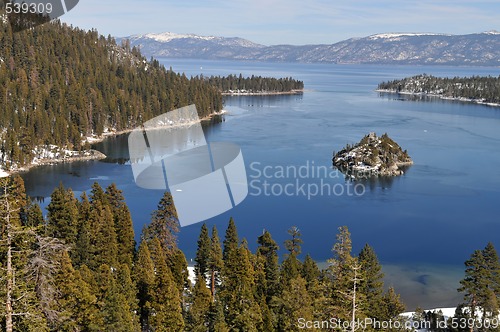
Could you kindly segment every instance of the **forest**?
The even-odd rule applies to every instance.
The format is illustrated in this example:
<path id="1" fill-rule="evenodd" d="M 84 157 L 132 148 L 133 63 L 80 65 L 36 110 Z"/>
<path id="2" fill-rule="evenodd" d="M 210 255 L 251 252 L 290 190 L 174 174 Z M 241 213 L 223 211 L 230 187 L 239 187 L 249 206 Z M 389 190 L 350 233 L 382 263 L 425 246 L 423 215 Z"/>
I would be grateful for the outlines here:
<path id="1" fill-rule="evenodd" d="M 0 104 L 2 108 L 0 115 L 1 138 L 0 143 L 0 165 L 9 170 L 32 162 L 35 147 L 55 145 L 73 150 L 83 149 L 83 138 L 92 135 L 100 135 L 107 129 L 120 130 L 133 128 L 166 111 L 195 103 L 201 118 L 222 109 L 222 96 L 218 90 L 200 78 L 190 78 L 167 69 L 154 59 L 147 61 L 137 48 L 131 48 L 128 42 L 118 47 L 112 37 L 100 36 L 96 30 L 86 31 L 55 21 L 36 28 L 14 33 L 8 24 L 0 24 Z"/>
<path id="2" fill-rule="evenodd" d="M 256 76 L 252 75 L 251 77 L 243 77 L 241 73 L 239 76 L 233 75 L 229 75 L 225 77 L 217 76 L 211 76 L 204 79 L 210 84 L 218 88 L 221 93 L 225 94 L 229 94 L 232 92 L 244 92 L 254 94 L 290 93 L 296 93 L 300 92 L 304 89 L 304 85 L 303 81 L 297 80 L 291 77 L 283 78 L 279 78 Z"/>
<path id="3" fill-rule="evenodd" d="M 417 94 L 429 95 L 433 95 L 441 97 L 457 99 L 468 99 L 476 102 L 493 103 L 497 104 L 500 103 L 500 77 L 484 76 L 442 78 L 424 74 L 407 78 L 380 83 L 377 90 L 386 90 L 391 92 Z"/>
<path id="4" fill-rule="evenodd" d="M 80 198 L 76 198 L 71 189 L 59 185 L 52 193 L 45 218 L 39 207 L 26 197 L 21 177 L 3 178 L 0 202 L 1 223 L 0 274 L 2 285 L 0 292 L 3 330 L 10 331 L 298 331 L 297 320 L 301 318 L 311 321 L 315 319 L 328 320 L 332 317 L 347 321 L 351 318 L 353 298 L 357 300 L 354 308 L 357 317 L 375 317 L 380 320 L 395 319 L 405 308 L 394 289 L 384 290 L 382 270 L 374 250 L 367 244 L 358 255 L 353 255 L 350 234 L 346 227 L 339 228 L 329 267 L 322 271 L 310 256 L 301 259 L 301 232 L 295 226 L 289 229 L 289 239 L 285 241 L 286 255 L 278 257 L 279 246 L 266 230 L 256 240 L 258 245 L 255 253 L 250 250 L 247 241 L 238 236 L 236 222 L 231 218 L 222 240 L 216 227 L 201 226 L 194 266 L 196 283 L 189 282 L 186 258 L 177 245 L 179 226 L 171 196 L 167 191 L 151 215 L 151 223 L 143 229 L 140 244 L 135 244 L 133 225 L 127 205 L 120 190 L 113 184 L 104 189 L 95 182 L 88 195 L 84 192 Z"/>
<path id="5" fill-rule="evenodd" d="M 289 237 L 283 244 L 285 255 L 279 255 L 279 246 L 267 230 L 256 239 L 257 249 L 252 252 L 246 239 L 239 238 L 235 221 L 230 219 L 222 240 L 216 227 L 201 226 L 194 263 L 195 283 L 190 282 L 186 257 L 178 247 L 177 236 L 180 229 L 171 194 L 166 192 L 151 215 L 151 222 L 142 230 L 140 243 L 136 244 L 132 218 L 121 191 L 113 183 L 104 189 L 97 182 L 77 199 L 71 189 L 60 185 L 53 191 L 45 217 L 38 205 L 26 196 L 22 179 L 17 176 L 1 179 L 0 210 L 0 263 L 2 330 L 10 331 L 300 331 L 302 322 L 319 322 L 312 331 L 332 331 L 331 318 L 349 325 L 353 320 L 394 321 L 404 322 L 400 315 L 406 308 L 393 287 L 384 287 L 382 267 L 373 248 L 366 244 L 358 254 L 353 254 L 351 234 L 346 226 L 339 227 L 327 267 L 321 270 L 310 255 L 302 256 L 301 230 L 293 226 L 288 230 Z M 459 291 L 464 294 L 464 301 L 457 309 L 455 319 L 473 319 L 478 325 L 499 315 L 500 263 L 495 249 L 490 242 L 484 249 L 475 251 L 465 263 L 466 269 Z M 444 320 L 438 313 L 426 312 L 418 307 L 412 321 L 420 322 Z M 445 331 L 469 331 L 449 328 Z"/>

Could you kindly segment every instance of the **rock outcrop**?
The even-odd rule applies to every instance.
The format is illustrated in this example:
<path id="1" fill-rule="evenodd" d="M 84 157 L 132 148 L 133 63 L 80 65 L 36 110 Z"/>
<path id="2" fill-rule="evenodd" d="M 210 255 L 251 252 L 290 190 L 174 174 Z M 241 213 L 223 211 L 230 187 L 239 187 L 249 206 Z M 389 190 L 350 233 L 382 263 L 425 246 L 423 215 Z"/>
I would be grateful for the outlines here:
<path id="1" fill-rule="evenodd" d="M 374 133 L 370 133 L 363 138 L 360 142 L 352 146 L 348 145 L 338 152 L 334 154 L 332 161 L 334 166 L 342 172 L 354 178 L 366 178 L 374 176 L 398 176 L 404 174 L 404 168 L 414 164 L 406 150 L 403 151 L 401 147 L 386 134 L 379 137 Z"/>

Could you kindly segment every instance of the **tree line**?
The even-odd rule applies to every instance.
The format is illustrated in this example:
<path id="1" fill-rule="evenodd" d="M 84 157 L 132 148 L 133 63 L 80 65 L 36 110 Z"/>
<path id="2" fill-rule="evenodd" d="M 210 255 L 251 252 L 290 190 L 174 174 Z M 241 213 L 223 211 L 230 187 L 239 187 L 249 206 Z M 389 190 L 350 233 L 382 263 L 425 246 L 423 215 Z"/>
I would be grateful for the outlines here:
<path id="1" fill-rule="evenodd" d="M 121 191 L 113 184 L 104 189 L 97 183 L 93 184 L 89 196 L 85 192 L 77 199 L 72 190 L 61 185 L 53 191 L 45 218 L 39 206 L 26 197 L 21 177 L 2 179 L 0 200 L 1 226 L 0 259 L 2 313 L 1 328 L 8 331 L 300 331 L 298 321 L 329 321 L 333 318 L 350 323 L 354 313 L 357 320 L 369 317 L 381 320 L 396 319 L 405 307 L 393 288 L 384 291 L 382 270 L 374 250 L 367 244 L 358 255 L 353 255 L 351 238 L 347 227 L 340 227 L 328 268 L 321 270 L 310 256 L 300 259 L 302 242 L 300 230 L 293 226 L 289 231 L 289 239 L 284 242 L 287 254 L 280 258 L 278 254 L 279 247 L 267 230 L 258 237 L 256 252 L 251 251 L 246 240 L 239 238 L 235 221 L 231 218 L 222 241 L 216 227 L 201 226 L 194 268 L 196 279 L 193 285 L 189 280 L 186 258 L 177 245 L 178 220 L 171 196 L 167 191 L 151 216 L 151 223 L 143 229 L 139 246 L 135 242 L 131 217 Z M 312 330 L 331 330 L 323 325 Z"/>
<path id="2" fill-rule="evenodd" d="M 297 80 L 291 77 L 281 78 L 265 77 L 253 75 L 249 77 L 243 77 L 241 73 L 239 76 L 235 75 L 229 75 L 224 77 L 220 76 L 200 77 L 199 78 L 204 80 L 218 89 L 223 93 L 238 92 L 236 91 L 252 93 L 281 93 L 292 92 L 295 90 L 304 90 L 304 85 L 303 81 Z"/>
<path id="3" fill-rule="evenodd" d="M 154 59 L 148 61 L 141 54 L 138 48 L 130 48 L 129 42 L 119 46 L 111 36 L 104 37 L 95 30 L 85 31 L 56 21 L 14 34 L 9 24 L 0 23 L 0 104 L 2 108 L 0 115 L 0 165 L 8 169 L 32 163 L 35 147 L 54 145 L 76 150 L 85 148 L 81 140 L 90 135 L 100 135 L 107 129 L 123 130 L 135 127 L 150 119 L 167 111 L 195 103 L 201 118 L 222 109 L 222 96 L 218 90 L 201 78 L 190 78 L 167 69 Z"/>
<path id="4" fill-rule="evenodd" d="M 415 94 L 428 94 L 451 98 L 464 98 L 489 103 L 500 103 L 500 77 L 484 76 L 459 77 L 447 78 L 442 78 L 424 74 L 406 78 L 380 83 L 378 89 L 383 90 L 387 90 L 395 92 L 403 92 Z"/>

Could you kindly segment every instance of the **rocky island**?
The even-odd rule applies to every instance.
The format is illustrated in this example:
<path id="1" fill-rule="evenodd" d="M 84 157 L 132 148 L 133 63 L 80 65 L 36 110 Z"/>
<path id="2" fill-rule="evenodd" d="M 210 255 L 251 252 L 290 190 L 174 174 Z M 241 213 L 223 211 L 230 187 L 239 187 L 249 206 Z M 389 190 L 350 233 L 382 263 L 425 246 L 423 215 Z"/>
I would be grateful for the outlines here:
<path id="1" fill-rule="evenodd" d="M 404 174 L 404 168 L 414 164 L 406 150 L 403 151 L 399 145 L 386 134 L 379 137 L 374 133 L 369 133 L 358 143 L 352 146 L 348 144 L 345 148 L 333 154 L 332 165 L 345 174 L 355 178 L 359 178 L 377 176 L 398 176 Z"/>

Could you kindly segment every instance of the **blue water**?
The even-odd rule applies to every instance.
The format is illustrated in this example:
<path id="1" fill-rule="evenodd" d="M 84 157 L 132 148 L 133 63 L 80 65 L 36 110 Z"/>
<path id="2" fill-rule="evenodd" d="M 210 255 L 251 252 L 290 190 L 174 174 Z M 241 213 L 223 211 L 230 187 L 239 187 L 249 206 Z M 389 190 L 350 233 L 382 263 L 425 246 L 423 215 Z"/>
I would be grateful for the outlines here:
<path id="1" fill-rule="evenodd" d="M 234 216 L 240 236 L 246 238 L 254 249 L 257 237 L 266 228 L 281 245 L 287 237 L 286 229 L 297 225 L 303 234 L 303 253 L 309 253 L 318 261 L 329 259 L 338 226 L 347 225 L 351 231 L 355 254 L 367 243 L 373 246 L 382 262 L 392 266 L 448 266 L 457 270 L 475 249 L 482 249 L 489 240 L 500 249 L 500 108 L 448 101 L 403 101 L 389 95 L 381 95 L 374 91 L 379 82 L 424 73 L 441 76 L 499 75 L 499 68 L 289 64 L 277 64 L 161 59 L 166 66 L 190 75 L 224 75 L 229 73 L 280 77 L 291 76 L 304 81 L 307 91 L 301 96 L 226 97 L 226 108 L 230 111 L 222 123 L 206 128 L 208 141 L 232 141 L 241 146 L 251 187 L 247 199 L 234 209 L 207 221 L 208 226 L 216 225 L 222 237 L 229 218 Z M 163 192 L 139 189 L 133 181 L 131 166 L 127 162 L 126 136 L 110 139 L 96 146 L 111 158 L 106 162 L 79 162 L 70 164 L 39 167 L 23 175 L 29 195 L 40 197 L 46 206 L 51 191 L 61 181 L 79 194 L 97 180 L 104 187 L 114 181 L 122 191 L 131 209 L 137 236 L 148 220 Z M 311 174 L 312 170 L 329 170 L 333 151 L 358 141 L 366 134 L 373 131 L 381 134 L 386 133 L 408 151 L 415 163 L 402 177 L 366 182 L 350 183 L 337 173 Z M 190 260 L 194 255 L 200 224 L 181 228 L 179 244 Z M 455 300 L 456 294 L 448 293 L 438 300 L 423 295 L 418 299 L 422 305 L 448 305 Z M 323 188 L 324 192 L 308 197 L 301 191 L 291 192 L 302 184 L 314 188 Z M 308 170 L 310 174 L 284 175 L 276 172 L 287 167 L 291 170 Z M 274 191 L 264 194 L 264 179 Z M 290 195 L 279 192 L 285 185 L 289 185 Z M 327 194 L 324 189 L 336 190 Z"/>

